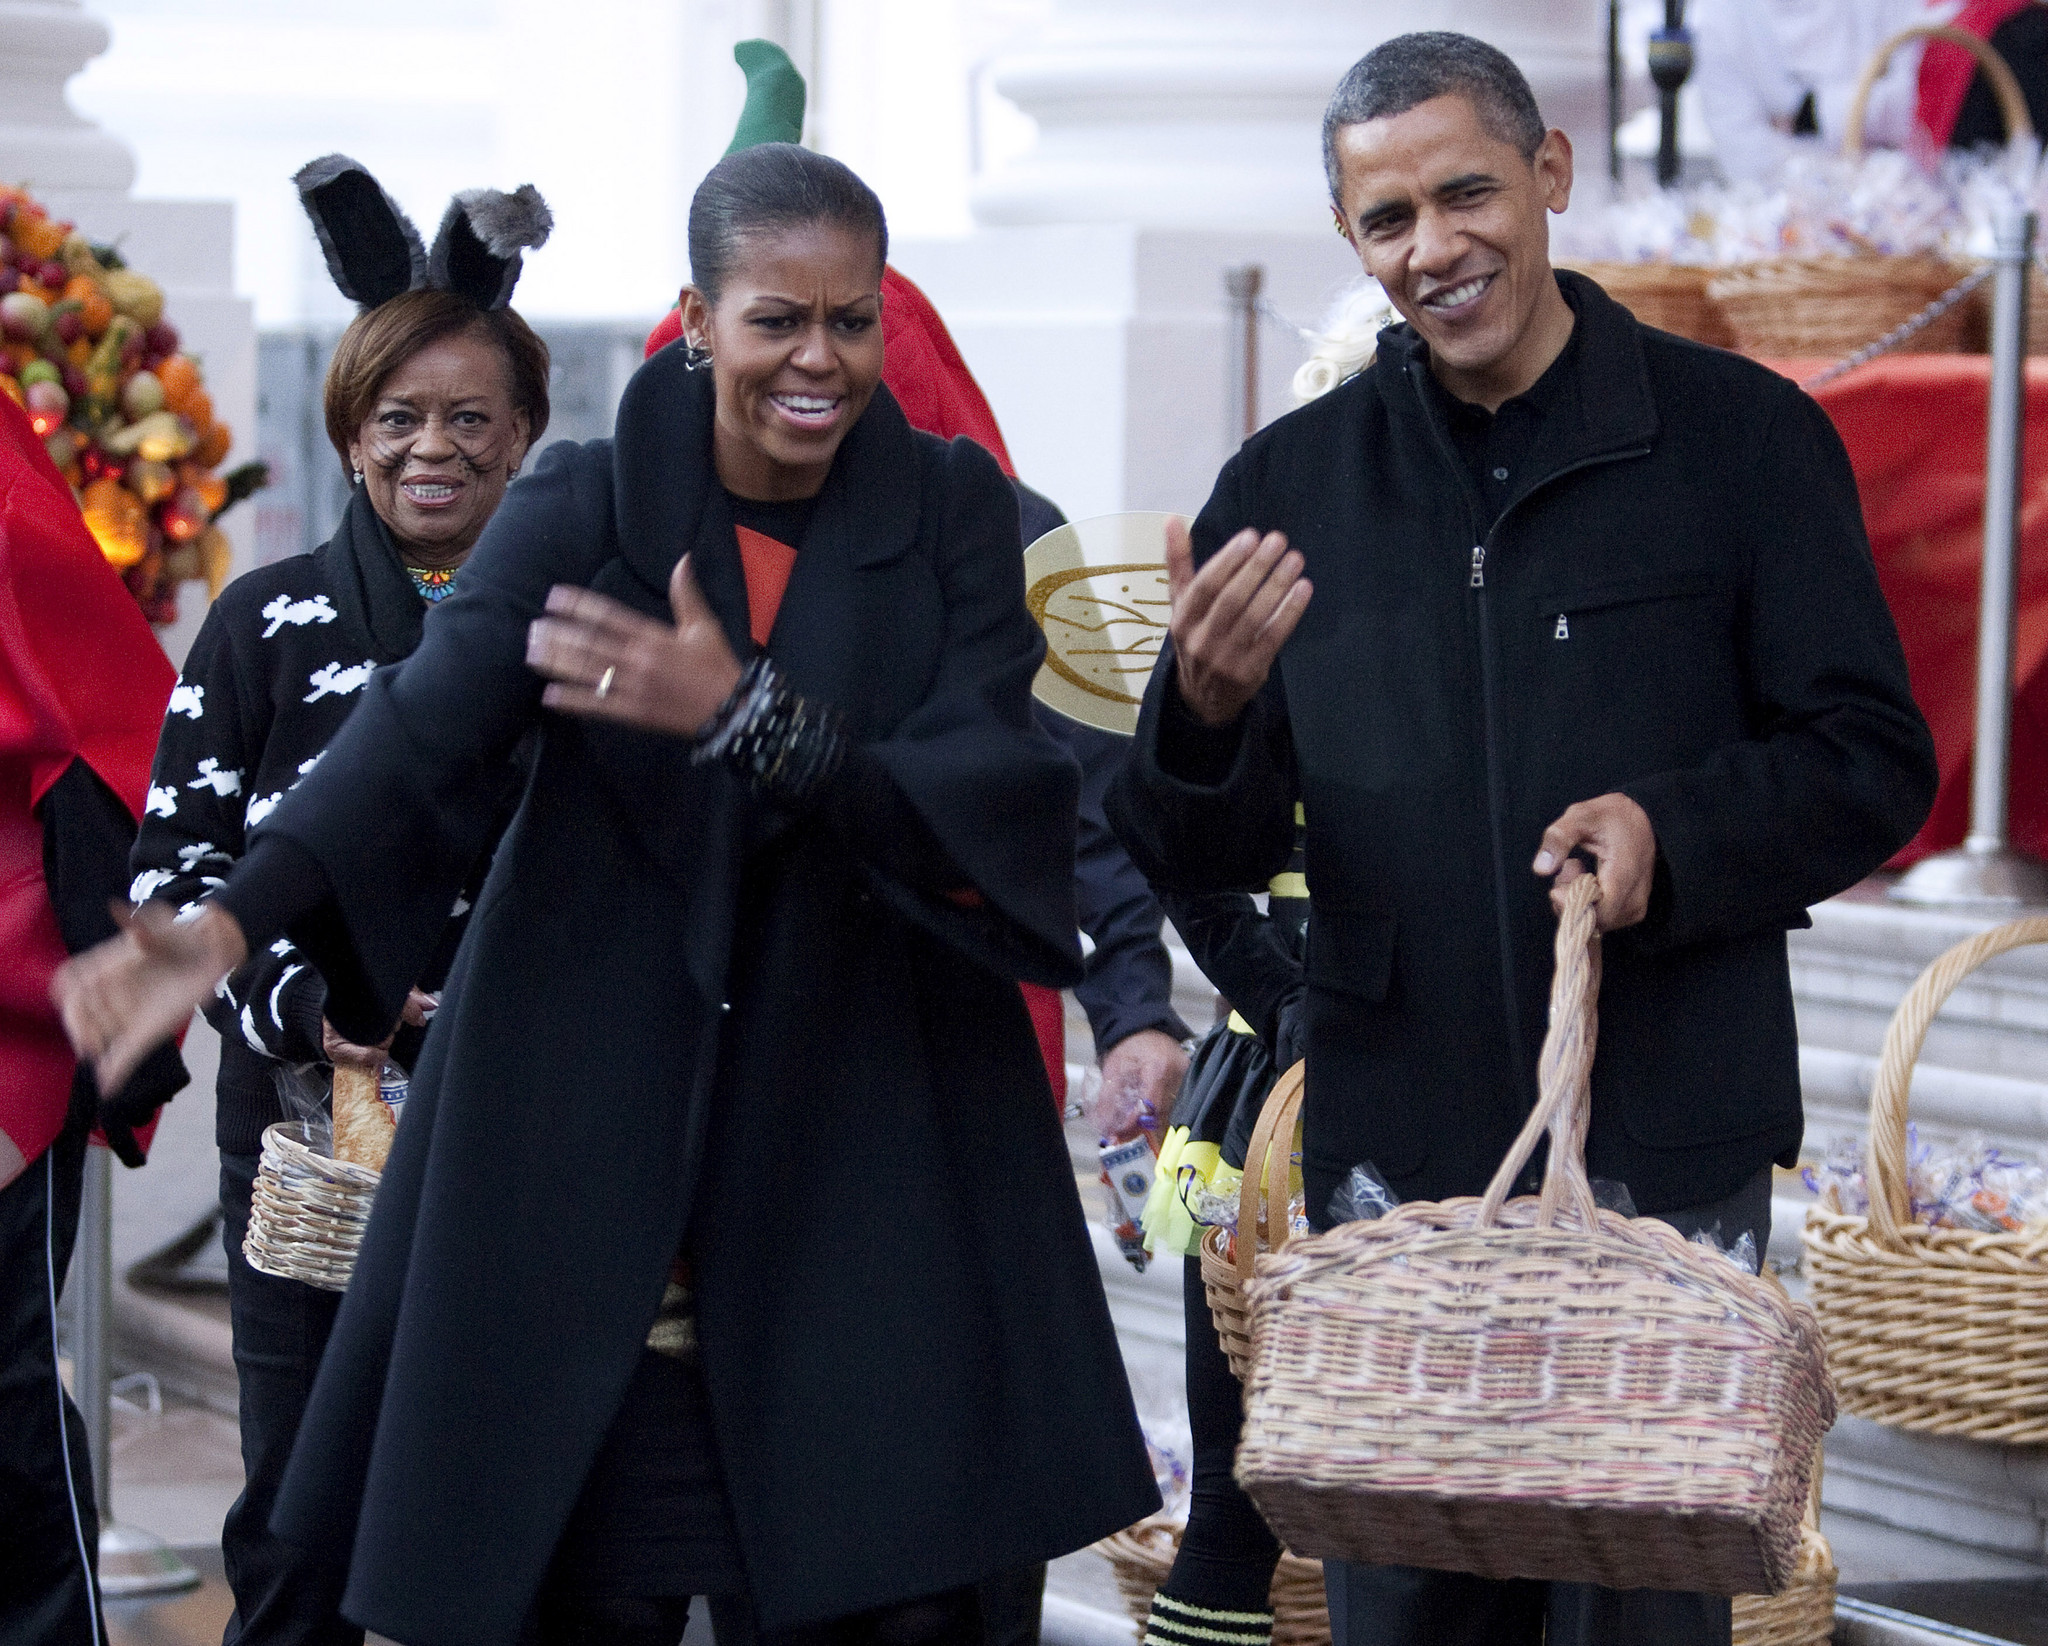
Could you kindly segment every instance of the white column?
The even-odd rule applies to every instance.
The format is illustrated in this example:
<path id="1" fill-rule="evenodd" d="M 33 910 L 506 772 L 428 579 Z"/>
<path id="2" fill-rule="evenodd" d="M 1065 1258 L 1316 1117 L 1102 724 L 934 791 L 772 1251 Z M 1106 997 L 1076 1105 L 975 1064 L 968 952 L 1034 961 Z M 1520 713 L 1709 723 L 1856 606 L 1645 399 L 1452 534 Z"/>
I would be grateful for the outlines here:
<path id="1" fill-rule="evenodd" d="M 107 49 L 110 37 L 106 24 L 86 13 L 79 0 L 0 0 L 0 180 L 28 183 L 38 191 L 68 189 L 125 192 L 134 181 L 136 161 L 124 143 L 78 116 L 67 103 L 64 89 L 70 77 Z"/>
<path id="2" fill-rule="evenodd" d="M 1039 123 L 1038 143 L 1027 154 L 979 181 L 973 195 L 976 220 L 986 224 L 1121 222 L 1150 227 L 1303 230 L 1327 213 L 1319 154 L 1320 115 L 1338 79 L 1352 63 L 1382 41 L 1409 30 L 1455 28 L 1504 49 L 1528 76 L 1547 118 L 1582 142 L 1598 142 L 1604 115 L 1605 6 L 1597 0 L 1258 0 L 1060 0 L 1039 38 L 994 65 L 993 86 Z"/>

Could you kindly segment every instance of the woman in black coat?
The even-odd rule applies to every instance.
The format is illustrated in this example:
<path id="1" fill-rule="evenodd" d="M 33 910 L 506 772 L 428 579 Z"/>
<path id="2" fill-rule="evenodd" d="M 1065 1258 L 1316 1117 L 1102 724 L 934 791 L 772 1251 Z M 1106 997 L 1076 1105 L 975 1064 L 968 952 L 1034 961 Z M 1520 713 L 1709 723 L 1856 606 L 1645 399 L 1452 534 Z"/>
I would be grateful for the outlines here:
<path id="1" fill-rule="evenodd" d="M 487 823 L 481 793 L 501 756 L 537 721 L 541 747 L 429 1037 L 279 1510 L 282 1531 L 354 1553 L 345 1612 L 402 1642 L 502 1646 L 530 1623 L 538 1640 L 675 1641 L 690 1594 L 744 1591 L 761 1630 L 835 1639 L 974 1639 L 973 1580 L 1075 1549 L 1157 1506 L 1061 1134 L 1014 978 L 1063 987 L 1080 974 L 1072 906 L 1075 769 L 1033 725 L 1028 692 L 1043 646 L 1024 606 L 1015 496 L 980 447 L 916 434 L 880 387 L 881 207 L 845 167 L 789 145 L 761 145 L 721 161 L 693 201 L 686 338 L 643 366 L 620 404 L 615 441 L 554 450 L 508 498 L 411 661 L 376 678 L 346 732 L 199 918 L 175 927 L 149 912 L 59 981 L 68 1027 L 108 1080 L 172 1028 L 221 971 L 286 926 L 328 976 L 330 1019 L 356 1040 L 386 1033 Z"/>

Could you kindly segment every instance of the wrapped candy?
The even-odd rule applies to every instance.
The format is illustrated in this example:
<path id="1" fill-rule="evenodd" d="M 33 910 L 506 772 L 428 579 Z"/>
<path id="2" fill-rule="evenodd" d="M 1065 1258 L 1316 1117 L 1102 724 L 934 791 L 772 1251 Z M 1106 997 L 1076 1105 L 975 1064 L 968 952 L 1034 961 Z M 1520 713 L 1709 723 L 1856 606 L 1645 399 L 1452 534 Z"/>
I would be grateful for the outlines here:
<path id="1" fill-rule="evenodd" d="M 1952 1148 L 1939 1148 L 1921 1137 L 1915 1124 L 1907 1128 L 1906 1175 L 1911 1220 L 1929 1226 L 1989 1233 L 2031 1231 L 2048 1225 L 2048 1168 L 2036 1160 L 1989 1143 L 1972 1133 Z M 1802 1180 L 1829 1206 L 1848 1215 L 1868 1215 L 1869 1191 L 1863 1170 L 1864 1146 L 1860 1139 L 1844 1136 L 1834 1139 L 1819 1165 L 1802 1168 Z"/>

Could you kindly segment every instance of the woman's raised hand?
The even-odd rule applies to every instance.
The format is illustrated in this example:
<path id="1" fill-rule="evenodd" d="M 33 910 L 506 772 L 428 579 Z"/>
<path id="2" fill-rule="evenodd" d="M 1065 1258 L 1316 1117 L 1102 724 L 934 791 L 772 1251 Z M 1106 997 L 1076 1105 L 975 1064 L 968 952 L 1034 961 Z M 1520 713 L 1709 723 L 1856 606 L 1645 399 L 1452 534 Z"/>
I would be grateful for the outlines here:
<path id="1" fill-rule="evenodd" d="M 546 615 L 530 624 L 527 664 L 550 681 L 542 701 L 549 708 L 687 737 L 699 734 L 738 684 L 741 671 L 719 621 L 702 598 L 686 555 L 679 561 L 669 584 L 674 626 L 664 624 L 594 591 L 559 584 L 549 591 Z"/>
<path id="2" fill-rule="evenodd" d="M 247 957 L 247 945 L 238 922 L 221 906 L 206 902 L 192 919 L 180 919 L 163 903 L 149 902 L 132 912 L 117 902 L 112 911 L 120 934 L 69 960 L 56 974 L 50 990 L 76 1054 L 92 1064 L 102 1093 L 119 1093 L 143 1057 L 185 1027 L 195 1009 L 210 996 L 219 980 Z"/>

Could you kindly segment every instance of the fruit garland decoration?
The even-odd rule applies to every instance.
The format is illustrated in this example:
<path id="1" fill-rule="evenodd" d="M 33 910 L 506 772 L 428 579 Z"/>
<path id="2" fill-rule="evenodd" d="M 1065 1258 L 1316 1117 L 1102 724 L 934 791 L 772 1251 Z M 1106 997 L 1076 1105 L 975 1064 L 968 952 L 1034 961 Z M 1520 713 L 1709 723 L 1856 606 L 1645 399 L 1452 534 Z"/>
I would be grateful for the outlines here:
<path id="1" fill-rule="evenodd" d="M 176 620 L 178 584 L 203 578 L 214 596 L 227 579 L 232 549 L 217 523 L 225 511 L 267 483 L 267 469 L 259 462 L 216 474 L 232 443 L 231 429 L 216 420 L 197 360 L 181 352 L 178 331 L 163 318 L 164 294 L 152 280 L 125 265 L 113 247 L 93 245 L 70 224 L 57 220 L 24 189 L 0 185 L 0 389 L 23 407 L 57 467 L 78 493 L 86 525 L 153 625 Z"/>

